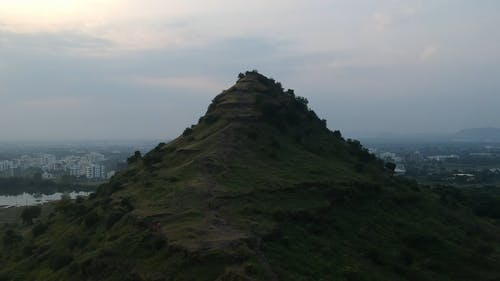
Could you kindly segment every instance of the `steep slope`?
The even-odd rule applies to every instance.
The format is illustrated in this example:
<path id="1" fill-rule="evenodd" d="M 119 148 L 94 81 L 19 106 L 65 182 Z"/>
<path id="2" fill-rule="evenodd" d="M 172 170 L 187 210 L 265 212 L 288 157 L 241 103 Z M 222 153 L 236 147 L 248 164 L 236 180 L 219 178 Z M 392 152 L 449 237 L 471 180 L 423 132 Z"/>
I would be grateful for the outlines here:
<path id="1" fill-rule="evenodd" d="M 101 187 L 96 194 L 87 200 L 63 201 L 57 204 L 55 211 L 40 221 L 29 231 L 18 233 L 11 231 L 5 232 L 1 255 L 0 280 L 298 280 L 498 280 L 500 276 L 499 261 L 500 229 L 497 221 L 476 217 L 464 200 L 454 193 L 433 191 L 415 183 L 393 178 L 390 171 L 356 141 L 344 140 L 338 131 L 331 132 L 309 107 L 306 99 L 297 96 L 290 90 L 284 91 L 280 84 L 255 72 L 246 72 L 236 84 L 216 97 L 199 123 L 186 129 L 182 135 L 168 144 L 161 144 L 144 156 L 137 154 L 129 158 L 129 168 Z"/>

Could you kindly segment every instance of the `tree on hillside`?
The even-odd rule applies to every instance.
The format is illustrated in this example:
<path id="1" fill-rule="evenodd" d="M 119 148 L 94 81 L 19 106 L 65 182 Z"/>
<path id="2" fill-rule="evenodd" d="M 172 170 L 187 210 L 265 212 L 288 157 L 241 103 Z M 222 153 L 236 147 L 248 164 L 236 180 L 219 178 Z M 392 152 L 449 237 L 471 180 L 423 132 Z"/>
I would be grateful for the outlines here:
<path id="1" fill-rule="evenodd" d="M 296 95 L 295 100 L 297 107 L 302 108 L 304 110 L 308 110 L 308 104 L 309 102 L 307 98 L 299 96 L 297 96 Z"/>
<path id="2" fill-rule="evenodd" d="M 128 158 L 127 159 L 127 163 L 130 164 L 131 164 L 136 162 L 142 158 L 141 152 L 139 151 L 135 151 L 134 155 Z"/>
<path id="3" fill-rule="evenodd" d="M 334 130 L 336 131 L 332 131 L 334 132 L 332 133 L 334 137 L 338 139 L 342 139 L 342 135 L 340 131 L 338 130 Z"/>
<path id="4" fill-rule="evenodd" d="M 2 239 L 5 248 L 11 248 L 15 246 L 21 242 L 22 241 L 22 237 L 18 232 L 8 229 L 4 234 Z"/>
<path id="5" fill-rule="evenodd" d="M 41 215 L 41 207 L 39 206 L 29 206 L 31 207 L 27 207 L 22 211 L 21 216 L 23 223 L 30 225 L 34 224 L 33 223 L 33 220 Z"/>
<path id="6" fill-rule="evenodd" d="M 185 137 L 191 135 L 193 131 L 193 129 L 188 127 L 188 128 L 185 129 L 182 135 Z"/>
<path id="7" fill-rule="evenodd" d="M 389 162 L 385 164 L 385 168 L 390 171 L 393 172 L 395 171 L 396 165 L 396 164 Z"/>

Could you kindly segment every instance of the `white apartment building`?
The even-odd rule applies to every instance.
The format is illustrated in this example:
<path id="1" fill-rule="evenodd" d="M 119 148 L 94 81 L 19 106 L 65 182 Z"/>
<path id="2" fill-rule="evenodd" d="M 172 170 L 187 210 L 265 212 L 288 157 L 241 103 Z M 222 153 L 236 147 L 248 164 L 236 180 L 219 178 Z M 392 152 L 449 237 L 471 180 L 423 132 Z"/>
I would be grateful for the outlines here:
<path id="1" fill-rule="evenodd" d="M 4 160 L 0 161 L 0 171 L 5 171 L 10 169 L 12 165 L 12 161 L 7 160 Z"/>
<path id="2" fill-rule="evenodd" d="M 102 165 L 94 164 L 86 167 L 86 177 L 89 179 L 101 179 L 106 178 L 105 167 Z"/>

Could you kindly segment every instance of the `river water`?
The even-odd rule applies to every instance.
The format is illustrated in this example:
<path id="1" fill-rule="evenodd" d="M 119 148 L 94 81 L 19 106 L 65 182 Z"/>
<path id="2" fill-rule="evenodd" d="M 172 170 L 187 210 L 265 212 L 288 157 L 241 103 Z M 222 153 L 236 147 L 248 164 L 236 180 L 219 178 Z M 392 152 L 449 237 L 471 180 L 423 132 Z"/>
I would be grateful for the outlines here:
<path id="1" fill-rule="evenodd" d="M 57 192 L 49 195 L 43 194 L 33 194 L 25 193 L 18 195 L 0 195 L 0 208 L 16 207 L 23 206 L 28 206 L 37 205 L 61 199 L 64 193 Z M 80 191 L 80 192 L 73 191 L 73 192 L 66 193 L 73 199 L 77 198 L 79 196 L 88 196 L 93 192 L 84 192 Z"/>

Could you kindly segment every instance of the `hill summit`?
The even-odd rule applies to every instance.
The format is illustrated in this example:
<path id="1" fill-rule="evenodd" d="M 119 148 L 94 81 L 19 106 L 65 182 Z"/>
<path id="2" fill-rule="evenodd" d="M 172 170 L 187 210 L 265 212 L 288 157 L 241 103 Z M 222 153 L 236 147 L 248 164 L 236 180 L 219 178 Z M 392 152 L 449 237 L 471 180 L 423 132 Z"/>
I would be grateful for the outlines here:
<path id="1" fill-rule="evenodd" d="M 62 200 L 30 229 L 17 231 L 10 229 L 5 232 L 1 255 L 0 280 L 204 280 L 209 281 L 248 280 L 498 280 L 500 255 L 499 226 L 489 219 L 476 217 L 459 192 L 442 190 L 438 192 L 412 182 L 393 177 L 391 167 L 378 160 L 356 141 L 344 139 L 338 131 L 331 131 L 309 106 L 307 99 L 296 95 L 293 90 L 284 90 L 281 84 L 254 71 L 239 75 L 237 83 L 214 98 L 205 115 L 173 141 L 160 144 L 144 156 L 137 152 L 128 159 L 129 167 L 100 187 L 96 194 L 85 200 Z"/>

